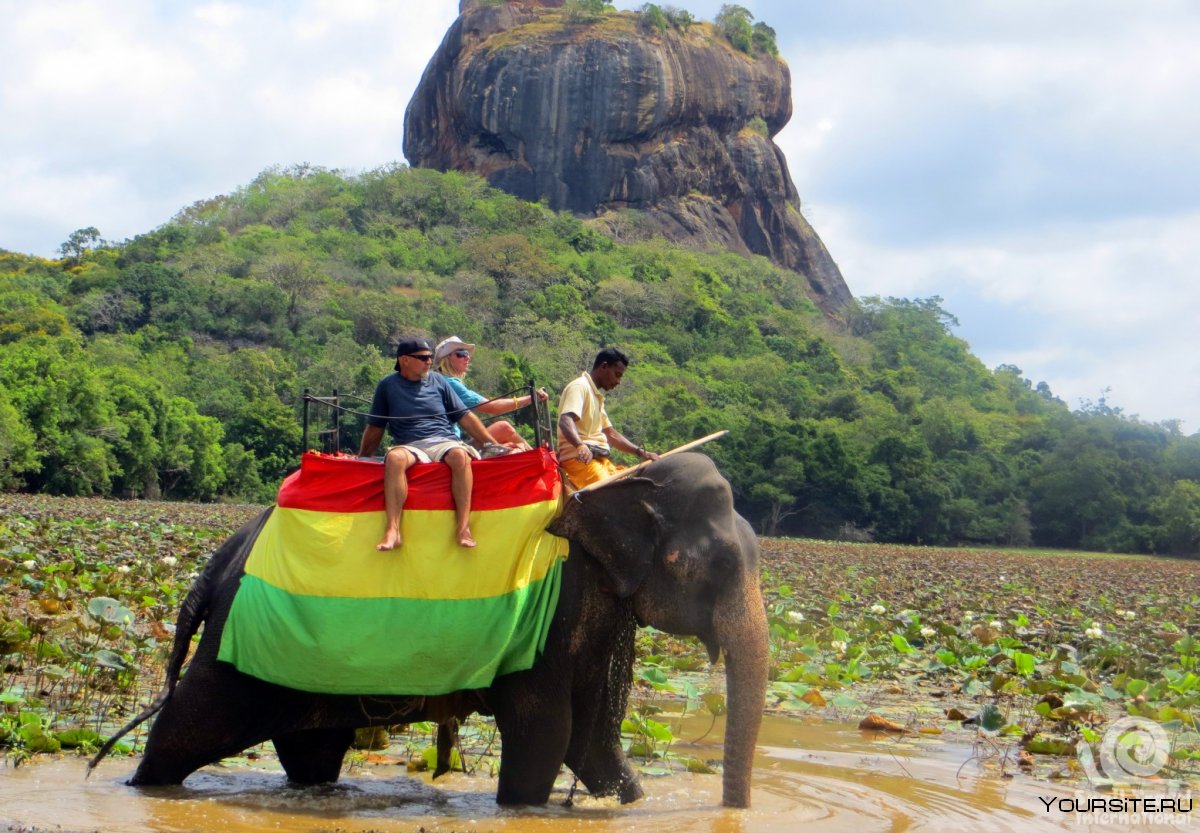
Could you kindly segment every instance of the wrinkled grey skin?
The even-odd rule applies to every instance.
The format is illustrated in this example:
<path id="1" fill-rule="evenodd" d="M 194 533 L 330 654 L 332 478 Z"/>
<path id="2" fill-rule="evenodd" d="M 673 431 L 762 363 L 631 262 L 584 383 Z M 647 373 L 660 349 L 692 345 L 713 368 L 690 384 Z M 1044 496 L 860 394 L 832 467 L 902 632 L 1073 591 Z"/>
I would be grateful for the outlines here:
<path id="1" fill-rule="evenodd" d="M 251 544 L 271 510 L 237 532 L 214 555 L 182 605 L 163 693 L 123 731 L 158 713 L 131 785 L 176 785 L 197 769 L 270 739 L 290 781 L 305 784 L 336 781 L 356 727 L 434 720 L 447 723 L 475 711 L 494 714 L 503 741 L 497 800 L 503 804 L 545 804 L 562 763 L 566 763 L 593 795 L 616 795 L 623 803 L 638 799 L 643 792 L 621 749 L 619 733 L 632 675 L 634 630 L 640 623 L 674 634 L 699 636 L 714 659 L 725 653 L 728 703 L 723 791 L 725 805 L 749 807 L 751 763 L 764 703 L 767 668 L 767 626 L 759 586 L 756 541 L 747 523 L 734 512 L 729 486 L 706 456 L 678 453 L 650 465 L 636 475 L 570 498 L 550 530 L 571 540 L 570 556 L 564 566 L 561 593 L 543 654 L 532 669 L 499 677 L 488 690 L 437 697 L 316 695 L 254 679 L 215 659 L 221 634 Z M 186 675 L 179 679 L 190 641 L 203 621 L 204 632 Z"/>

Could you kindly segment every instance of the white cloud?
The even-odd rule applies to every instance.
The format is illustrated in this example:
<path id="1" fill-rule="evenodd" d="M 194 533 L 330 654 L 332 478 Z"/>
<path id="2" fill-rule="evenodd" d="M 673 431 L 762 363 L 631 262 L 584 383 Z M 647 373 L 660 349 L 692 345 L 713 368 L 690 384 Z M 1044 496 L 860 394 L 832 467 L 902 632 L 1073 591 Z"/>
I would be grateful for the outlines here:
<path id="1" fill-rule="evenodd" d="M 978 25 L 993 7 L 980 3 L 947 28 L 937 25 L 824 41 L 814 37 L 790 55 L 796 116 L 779 138 L 809 216 L 856 294 L 913 297 L 941 296 L 963 324 L 959 331 L 987 364 L 1015 363 L 1074 406 L 1111 387 L 1109 402 L 1151 420 L 1182 418 L 1188 430 L 1200 430 L 1200 385 L 1195 382 L 1200 345 L 1194 322 L 1200 291 L 1193 278 L 1200 245 L 1200 112 L 1188 103 L 1200 99 L 1200 58 L 1192 47 L 1200 33 L 1200 13 L 1176 3 L 1153 3 L 1111 18 L 1062 2 L 1053 8 L 1073 10 L 1073 18 L 1051 15 L 1050 26 L 1028 25 L 1025 30 Z"/>
<path id="2" fill-rule="evenodd" d="M 456 4 L 322 0 L 268 7 L 255 3 L 162 4 L 144 1 L 21 4 L 0 0 L 0 124 L 0 183 L 6 187 L 0 206 L 0 246 L 48 256 L 76 228 L 95 224 L 109 239 L 123 239 L 157 226 L 194 201 L 234 189 L 268 166 L 302 163 L 360 171 L 402 159 L 404 110 L 427 62 L 456 13 Z"/>
<path id="3" fill-rule="evenodd" d="M 1110 403 L 1150 420 L 1183 419 L 1186 430 L 1200 430 L 1200 345 L 1195 310 L 1200 309 L 1200 283 L 1193 280 L 1195 262 L 1200 262 L 1200 212 L 1162 220 L 1136 219 L 1002 235 L 989 240 L 894 247 L 860 237 L 852 216 L 826 211 L 820 232 L 858 296 L 943 297 L 943 306 L 961 320 L 960 334 L 989 367 L 1013 363 L 1035 381 L 1047 381 L 1054 392 L 1074 407 L 1083 399 L 1097 400 L 1104 388 L 1111 388 Z"/>

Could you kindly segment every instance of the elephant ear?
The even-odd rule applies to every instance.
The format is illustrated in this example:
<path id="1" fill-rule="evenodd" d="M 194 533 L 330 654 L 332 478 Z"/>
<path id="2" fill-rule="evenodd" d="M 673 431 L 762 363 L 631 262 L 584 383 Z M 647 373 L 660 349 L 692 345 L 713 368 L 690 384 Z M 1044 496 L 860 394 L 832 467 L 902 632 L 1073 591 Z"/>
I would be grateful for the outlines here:
<path id="1" fill-rule="evenodd" d="M 601 564 L 609 575 L 618 598 L 627 598 L 635 592 L 649 573 L 663 531 L 663 519 L 654 507 L 652 495 L 657 486 L 654 481 L 639 477 L 629 477 L 590 491 L 575 494 L 568 498 L 563 513 L 547 528 L 551 533 L 567 538 L 580 546 Z"/>

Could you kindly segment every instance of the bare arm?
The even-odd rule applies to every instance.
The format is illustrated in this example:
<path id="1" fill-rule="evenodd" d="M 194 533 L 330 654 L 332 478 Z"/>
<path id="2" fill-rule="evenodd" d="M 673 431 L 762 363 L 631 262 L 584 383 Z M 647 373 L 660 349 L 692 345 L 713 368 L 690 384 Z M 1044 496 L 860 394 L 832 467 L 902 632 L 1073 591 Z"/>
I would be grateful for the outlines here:
<path id="1" fill-rule="evenodd" d="M 371 456 L 378 448 L 383 437 L 384 432 L 384 428 L 368 425 L 364 430 L 360 443 L 359 456 Z"/>
<path id="2" fill-rule="evenodd" d="M 568 443 L 579 449 L 577 458 L 580 463 L 587 464 L 592 458 L 591 450 L 583 442 L 578 432 L 577 427 L 578 416 L 572 412 L 567 412 L 560 415 L 558 422 L 558 428 Z"/>
<path id="3" fill-rule="evenodd" d="M 525 407 L 531 404 L 531 397 L 527 394 L 519 397 L 504 397 L 484 402 L 476 406 L 473 410 L 489 415 L 495 415 L 502 414 Z M 536 391 L 537 400 L 544 401 L 548 398 L 548 394 L 543 387 Z"/>
<path id="4" fill-rule="evenodd" d="M 659 454 L 647 450 L 629 440 L 613 427 L 610 426 L 603 429 L 604 432 L 608 439 L 611 446 L 623 451 L 633 454 L 641 459 L 650 460 L 658 460 Z"/>
<path id="5" fill-rule="evenodd" d="M 458 423 L 460 427 L 480 445 L 480 447 L 493 442 L 492 438 L 481 420 L 473 412 L 467 411 L 461 418 Z"/>

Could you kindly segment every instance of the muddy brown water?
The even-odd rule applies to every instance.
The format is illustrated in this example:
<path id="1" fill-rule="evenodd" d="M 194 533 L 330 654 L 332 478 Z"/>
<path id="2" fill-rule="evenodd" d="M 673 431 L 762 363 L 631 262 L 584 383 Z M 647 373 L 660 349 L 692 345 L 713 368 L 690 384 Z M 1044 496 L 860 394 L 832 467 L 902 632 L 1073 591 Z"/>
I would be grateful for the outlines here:
<path id="1" fill-rule="evenodd" d="M 454 773 L 432 784 L 428 774 L 408 775 L 400 765 L 373 765 L 354 769 L 337 784 L 319 788 L 289 788 L 276 765 L 207 767 L 176 788 L 136 789 L 123 784 L 137 763 L 131 759 L 108 759 L 87 779 L 82 758 L 60 757 L 0 770 L 0 819 L 12 830 L 103 831 L 107 833 L 247 833 L 268 830 L 286 833 L 384 831 L 529 831 L 533 833 L 637 832 L 698 833 L 754 833 L 801 830 L 817 833 L 871 833 L 875 831 L 1012 831 L 1098 828 L 1133 829 L 1125 820 L 1048 810 L 1041 799 L 1077 796 L 1073 790 L 1017 776 L 1003 779 L 995 768 L 980 764 L 968 735 L 932 742 L 861 733 L 853 726 L 767 716 L 761 733 L 754 769 L 751 810 L 721 808 L 720 776 L 683 773 L 642 778 L 647 797 L 630 806 L 578 796 L 573 807 L 562 806 L 571 782 L 565 774 L 546 808 L 500 809 L 494 802 L 495 780 L 486 776 Z M 715 733 L 697 743 L 676 743 L 675 752 L 704 759 L 720 758 L 720 737 Z M 1179 822 L 1200 831 L 1200 819 L 1175 819 Z"/>

